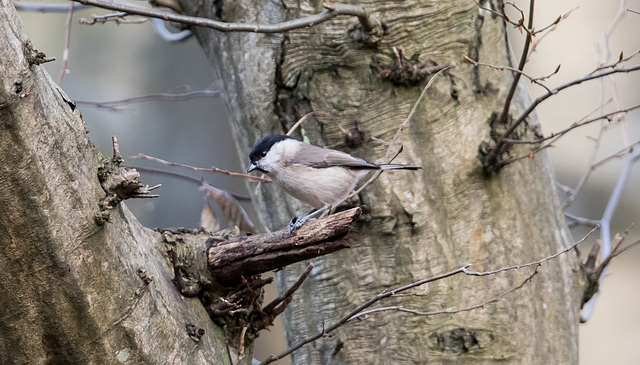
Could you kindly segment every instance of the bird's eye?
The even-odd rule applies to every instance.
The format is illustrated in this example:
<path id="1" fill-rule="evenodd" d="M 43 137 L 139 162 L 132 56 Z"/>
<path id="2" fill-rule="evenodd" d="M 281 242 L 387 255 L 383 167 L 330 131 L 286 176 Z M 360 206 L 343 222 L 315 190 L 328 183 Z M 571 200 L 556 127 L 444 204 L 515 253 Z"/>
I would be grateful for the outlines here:
<path id="1" fill-rule="evenodd" d="M 261 157 L 265 157 L 267 155 L 267 151 L 262 151 L 260 155 Z"/>

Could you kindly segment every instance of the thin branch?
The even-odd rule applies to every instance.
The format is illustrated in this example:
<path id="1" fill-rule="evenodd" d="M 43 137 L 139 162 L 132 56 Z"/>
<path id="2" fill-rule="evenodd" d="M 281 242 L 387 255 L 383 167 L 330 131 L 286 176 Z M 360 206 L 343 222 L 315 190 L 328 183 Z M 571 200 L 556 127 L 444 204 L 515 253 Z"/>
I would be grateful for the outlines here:
<path id="1" fill-rule="evenodd" d="M 85 19 L 87 18 L 82 18 L 79 20 L 79 24 L 86 25 L 93 25 L 97 23 L 102 24 L 112 21 L 118 24 L 141 24 L 147 22 L 147 19 L 143 18 L 131 20 L 125 18 L 129 14 L 125 12 L 117 12 L 115 13 L 107 14 L 99 16 L 97 15 L 93 15 L 91 20 Z"/>
<path id="2" fill-rule="evenodd" d="M 194 177 L 184 174 L 156 169 L 137 166 L 131 165 L 122 166 L 125 167 L 133 168 L 140 172 L 144 172 L 148 173 L 168 176 L 184 180 L 195 184 L 199 186 L 205 184 L 212 185 L 206 181 L 202 178 L 198 178 Z M 238 201 L 250 201 L 251 198 L 241 195 L 236 194 L 232 192 L 227 192 L 230 194 Z"/>
<path id="3" fill-rule="evenodd" d="M 524 19 L 524 15 L 522 11 L 514 4 L 510 2 L 505 4 L 512 6 L 521 13 L 521 17 L 517 23 L 513 21 L 505 14 L 483 6 L 477 1 L 473 0 L 480 9 L 487 11 L 501 18 L 506 22 L 510 24 L 515 28 L 519 28 L 522 32 L 523 28 Z M 524 29 L 525 32 L 529 33 L 531 31 L 528 29 Z"/>
<path id="4" fill-rule="evenodd" d="M 532 36 L 538 38 L 532 42 L 529 53 L 527 57 L 530 57 L 536 50 L 538 46 L 542 41 L 545 38 L 553 31 L 558 28 L 558 24 L 564 19 L 568 18 L 569 16 L 577 7 L 570 10 L 566 13 L 558 17 L 554 22 L 543 28 L 539 30 L 532 30 Z M 542 33 L 544 33 L 539 37 L 537 36 Z"/>
<path id="5" fill-rule="evenodd" d="M 610 263 L 612 259 L 628 249 L 637 243 L 634 243 L 622 250 L 620 249 L 622 245 L 629 233 L 633 225 L 626 229 L 621 236 L 617 233 L 614 238 L 615 245 L 611 252 L 607 257 L 603 257 L 602 261 L 597 270 L 599 274 L 598 273 L 598 277 Z"/>
<path id="6" fill-rule="evenodd" d="M 538 153 L 547 148 L 552 147 L 557 140 L 561 138 L 563 134 L 557 135 L 549 142 L 526 155 L 509 159 L 502 162 L 505 166 L 511 163 L 527 158 L 533 158 Z M 563 206 L 565 210 L 576 197 L 583 185 L 587 180 L 591 172 L 591 168 L 588 168 L 579 181 L 575 188 L 568 191 L 569 195 Z M 601 125 L 594 149 L 589 160 L 589 165 L 592 166 L 596 158 L 601 136 L 603 135 L 604 129 L 602 123 Z M 611 98 L 586 115 L 580 120 L 574 123 L 574 125 L 585 122 L 586 118 L 590 115 L 601 109 L 614 99 Z M 505 139 L 507 142 L 517 144 L 521 140 Z"/>
<path id="7" fill-rule="evenodd" d="M 228 335 L 227 327 L 226 323 L 223 328 L 225 336 L 225 344 L 229 361 L 229 365 L 233 365 L 233 362 L 230 347 Z"/>
<path id="8" fill-rule="evenodd" d="M 171 162 L 158 158 L 146 155 L 140 153 L 139 155 L 129 157 L 135 159 L 139 159 L 150 160 L 164 165 L 178 167 L 186 168 L 195 171 L 207 172 L 216 173 L 221 173 L 229 176 L 240 177 L 251 181 L 269 183 L 272 181 L 270 179 L 254 176 L 242 173 L 233 172 L 215 167 L 207 168 L 203 168 L 179 163 Z"/>
<path id="9" fill-rule="evenodd" d="M 599 225 L 599 221 L 587 218 L 576 216 L 572 214 L 565 212 L 564 214 L 566 218 L 567 218 L 579 224 L 590 227 L 596 227 Z"/>
<path id="10" fill-rule="evenodd" d="M 284 293 L 280 295 L 268 304 L 262 308 L 264 312 L 272 311 L 279 305 L 288 298 L 292 296 L 293 294 L 301 285 L 309 275 L 314 267 L 314 263 L 309 263 L 305 270 L 300 276 L 296 282 Z"/>
<path id="11" fill-rule="evenodd" d="M 518 119 L 514 121 L 501 137 L 499 137 L 494 148 L 486 158 L 488 162 L 504 152 L 503 150 L 508 143 L 506 140 L 540 103 L 563 90 L 581 83 L 617 73 L 627 73 L 640 70 L 640 65 L 636 65 L 628 68 L 615 68 L 598 74 L 585 76 L 585 77 L 578 79 L 572 81 L 555 88 L 549 92 L 537 98 L 522 114 Z"/>
<path id="12" fill-rule="evenodd" d="M 427 316 L 443 314 L 451 314 L 483 308 L 487 305 L 491 303 L 497 302 L 509 294 L 518 290 L 532 280 L 534 276 L 538 273 L 538 268 L 542 265 L 537 265 L 534 269 L 533 273 L 528 276 L 522 283 L 499 295 L 483 302 L 482 303 L 462 308 L 456 309 L 452 307 L 442 310 L 425 312 L 413 309 L 405 308 L 402 306 L 394 306 L 377 308 L 362 312 L 349 319 L 349 321 L 374 313 L 391 310 L 395 310 L 410 313 L 416 315 Z"/>
<path id="13" fill-rule="evenodd" d="M 65 76 L 68 71 L 67 67 L 68 63 L 70 43 L 72 22 L 74 10 L 74 3 L 70 3 L 68 9 L 66 23 L 66 30 L 62 61 L 62 68 L 59 80 L 59 85 L 62 85 Z"/>
<path id="14" fill-rule="evenodd" d="M 620 64 L 629 60 L 639 54 L 640 54 L 640 50 L 638 50 L 626 58 L 623 58 L 623 53 L 621 52 L 618 60 L 615 62 L 608 65 L 603 65 L 598 67 L 593 71 L 588 75 L 590 75 L 607 68 L 614 68 L 618 66 Z"/>
<path id="15" fill-rule="evenodd" d="M 613 214 L 617 208 L 620 197 L 625 186 L 634 160 L 634 153 L 630 153 L 625 156 L 624 163 L 614 189 L 611 194 L 603 215 L 600 220 L 601 226 L 600 236 L 601 248 L 601 259 L 605 261 L 610 254 L 611 246 L 611 238 L 610 227 Z M 616 28 L 620 25 L 622 20 L 627 14 L 625 10 L 627 0 L 620 0 L 618 10 L 610 25 L 604 33 L 602 40 L 597 44 L 599 67 L 603 67 L 610 58 L 610 39 Z M 593 310 L 597 296 L 597 291 L 583 307 L 581 313 L 581 322 L 586 322 L 590 316 Z M 628 137 L 628 132 L 626 124 L 622 119 L 622 132 L 624 144 L 627 146 L 631 143 Z M 611 81 L 615 97 L 614 100 L 620 109 L 620 97 L 615 82 L 612 78 Z M 601 284 L 606 272 L 606 267 L 598 274 L 597 285 Z M 584 175 L 588 175 L 593 170 L 589 169 Z M 602 79 L 601 85 L 603 90 L 605 85 Z M 619 60 L 623 58 L 623 54 L 621 52 Z M 600 135 L 602 135 L 604 128 L 603 126 Z M 604 97 L 604 91 L 600 94 Z"/>
<path id="16" fill-rule="evenodd" d="M 296 344 L 289 348 L 283 353 L 276 355 L 272 355 L 261 363 L 260 365 L 265 365 L 288 356 L 289 354 L 305 345 L 333 332 L 336 329 L 349 321 L 349 319 L 370 306 L 380 300 L 394 295 L 397 293 L 431 282 L 436 281 L 462 273 L 469 265 L 464 266 L 440 275 L 435 276 L 412 283 L 385 293 L 381 293 L 362 304 L 348 314 L 344 316 L 333 325 L 323 329 L 317 334 L 301 340 Z"/>
<path id="17" fill-rule="evenodd" d="M 118 106 L 136 103 L 161 100 L 164 101 L 182 101 L 202 97 L 216 97 L 220 96 L 220 91 L 211 89 L 209 88 L 202 90 L 191 91 L 189 86 L 181 86 L 167 92 L 150 94 L 146 95 L 123 99 L 103 102 L 81 101 L 74 101 L 79 105 L 83 105 L 107 109 L 114 111 L 119 111 Z"/>
<path id="18" fill-rule="evenodd" d="M 288 130 L 286 134 L 287 136 L 291 136 L 294 131 L 306 120 L 310 117 L 316 114 L 323 113 L 318 111 L 313 111 L 308 113 L 302 117 Z"/>
<path id="19" fill-rule="evenodd" d="M 640 141 L 636 141 L 636 142 L 627 147 L 625 147 L 617 152 L 607 157 L 606 157 L 592 165 L 591 168 L 593 170 L 603 165 L 612 160 L 617 158 L 621 158 L 628 153 L 632 153 L 636 146 L 640 145 Z"/>
<path id="20" fill-rule="evenodd" d="M 436 77 L 441 73 L 456 66 L 447 66 L 433 75 L 423 89 L 419 97 L 412 107 L 412 109 L 407 117 L 399 127 L 391 142 L 388 145 L 386 156 L 385 154 L 386 163 L 390 163 L 402 150 L 402 146 L 390 160 L 389 157 L 393 146 L 408 123 L 413 118 L 418 106 L 426 93 L 433 83 Z M 378 170 L 363 184 L 356 190 L 340 201 L 334 204 L 334 207 L 351 198 L 358 195 L 361 191 L 369 185 L 379 177 L 383 170 Z"/>
<path id="21" fill-rule="evenodd" d="M 595 231 L 596 227 L 587 233 L 583 238 L 572 245 L 552 255 L 530 263 L 519 265 L 508 266 L 495 270 L 483 272 L 473 272 L 468 270 L 469 264 L 443 274 L 420 280 L 379 294 L 368 300 L 346 315 L 341 318 L 333 325 L 325 328 L 324 325 L 321 331 L 314 335 L 302 339 L 285 351 L 277 355 L 271 355 L 259 365 L 265 365 L 277 360 L 282 359 L 303 346 L 331 333 L 344 324 L 372 305 L 381 300 L 398 294 L 407 290 L 450 277 L 461 274 L 472 276 L 487 276 L 514 269 L 518 269 L 530 266 L 536 266 L 536 268 L 542 263 L 553 259 L 572 250 L 579 244 L 585 241 L 591 233 Z"/>
<path id="22" fill-rule="evenodd" d="M 414 104 L 411 111 L 407 117 L 399 127 L 397 131 L 389 145 L 385 158 L 388 159 L 392 150 L 393 145 L 395 144 L 405 127 L 408 123 L 413 117 L 416 111 L 418 106 L 421 102 L 424 96 L 433 83 L 436 77 L 445 71 L 456 67 L 454 66 L 446 66 L 434 74 L 430 79 L 423 89 L 419 97 Z"/>
<path id="23" fill-rule="evenodd" d="M 239 365 L 241 361 L 244 357 L 244 349 L 245 351 L 244 345 L 246 332 L 248 328 L 248 325 L 243 327 L 240 336 L 240 341 L 238 351 L 238 355 L 236 361 L 233 365 Z"/>
<path id="24" fill-rule="evenodd" d="M 521 74 L 519 73 L 515 73 L 513 79 L 510 89 L 505 100 L 503 110 L 500 116 L 499 121 L 500 124 L 506 125 L 508 121 L 509 111 L 512 99 L 515 93 Z M 522 71 L 527 61 L 529 47 L 531 43 L 532 35 L 528 32 L 527 34 L 522 52 L 520 61 L 518 66 L 518 70 Z M 526 28 L 529 30 L 533 30 L 533 21 L 535 0 L 529 0 L 530 2 L 528 27 Z"/>
<path id="25" fill-rule="evenodd" d="M 505 141 L 514 144 L 536 144 L 541 143 L 550 139 L 560 137 L 569 132 L 575 129 L 592 123 L 606 118 L 610 122 L 616 115 L 640 108 L 640 104 L 638 104 L 621 110 L 614 111 L 598 117 L 590 119 L 580 122 L 572 124 L 571 126 L 557 132 L 554 132 L 547 136 L 543 137 L 533 140 L 522 140 L 510 139 L 506 138 Z"/>
<path id="26" fill-rule="evenodd" d="M 140 15 L 190 25 L 200 26 L 209 28 L 224 32 L 244 32 L 267 33 L 280 33 L 295 29 L 309 27 L 325 22 L 337 16 L 342 15 L 357 16 L 366 31 L 370 31 L 372 26 L 378 24 L 367 13 L 362 6 L 339 4 L 325 4 L 325 10 L 317 14 L 276 24 L 227 23 L 205 18 L 182 15 L 154 9 L 141 7 L 120 2 L 120 3 L 109 2 L 105 0 L 75 0 L 78 2 L 84 4 L 112 10 L 126 12 L 130 14 Z"/>
<path id="27" fill-rule="evenodd" d="M 476 61 L 465 55 L 462 56 L 466 59 L 465 60 L 477 67 L 478 66 L 484 66 L 501 71 L 507 70 L 513 73 L 519 73 L 523 76 L 530 80 L 530 82 L 534 83 L 544 88 L 549 92 L 552 91 L 548 87 L 541 82 L 545 80 L 558 72 L 560 68 L 560 64 L 554 72 L 546 76 L 535 78 L 525 73 L 521 70 L 512 67 L 506 66 L 497 66 L 490 64 Z"/>
<path id="28" fill-rule="evenodd" d="M 47 13 L 54 12 L 68 12 L 71 6 L 75 10 L 79 10 L 87 7 L 86 5 L 76 4 L 74 5 L 72 2 L 68 3 L 57 3 L 53 4 L 49 3 L 32 2 L 24 1 L 13 1 L 13 4 L 18 11 L 26 11 Z"/>
<path id="29" fill-rule="evenodd" d="M 485 276 L 492 275 L 496 274 L 500 272 L 508 271 L 541 264 L 542 263 L 554 259 L 559 256 L 563 254 L 571 251 L 577 246 L 584 241 L 600 226 L 596 226 L 589 231 L 584 237 L 573 244 L 558 252 L 550 256 L 548 256 L 539 260 L 531 262 L 524 264 L 508 266 L 503 267 L 495 270 L 482 272 L 474 272 L 468 271 L 465 267 L 464 274 L 472 276 Z"/>

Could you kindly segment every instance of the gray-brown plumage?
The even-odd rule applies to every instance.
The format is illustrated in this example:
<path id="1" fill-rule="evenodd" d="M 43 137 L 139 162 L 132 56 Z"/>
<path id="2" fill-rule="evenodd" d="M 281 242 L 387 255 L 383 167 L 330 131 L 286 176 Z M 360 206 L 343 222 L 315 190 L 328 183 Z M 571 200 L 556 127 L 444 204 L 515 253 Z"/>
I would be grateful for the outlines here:
<path id="1" fill-rule="evenodd" d="M 352 191 L 359 180 L 372 170 L 380 170 L 399 169 L 414 170 L 421 169 L 421 166 L 394 164 L 374 164 L 344 152 L 322 148 L 296 140 L 287 135 L 268 135 L 256 144 L 250 154 L 250 164 L 247 171 L 259 170 L 267 175 L 282 189 L 299 200 L 308 204 L 317 209 L 330 206 L 341 201 Z"/>

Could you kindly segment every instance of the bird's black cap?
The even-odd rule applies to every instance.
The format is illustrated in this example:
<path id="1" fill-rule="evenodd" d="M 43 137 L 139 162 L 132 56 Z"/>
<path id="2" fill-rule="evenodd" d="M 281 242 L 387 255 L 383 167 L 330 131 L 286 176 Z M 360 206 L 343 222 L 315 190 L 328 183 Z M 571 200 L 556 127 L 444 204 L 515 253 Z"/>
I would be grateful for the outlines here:
<path id="1" fill-rule="evenodd" d="M 278 134 L 273 134 L 265 137 L 258 142 L 256 144 L 253 149 L 249 154 L 250 160 L 253 163 L 259 160 L 264 157 L 263 153 L 265 153 L 269 151 L 273 145 L 283 140 L 288 139 L 293 139 L 292 137 L 284 135 Z"/>

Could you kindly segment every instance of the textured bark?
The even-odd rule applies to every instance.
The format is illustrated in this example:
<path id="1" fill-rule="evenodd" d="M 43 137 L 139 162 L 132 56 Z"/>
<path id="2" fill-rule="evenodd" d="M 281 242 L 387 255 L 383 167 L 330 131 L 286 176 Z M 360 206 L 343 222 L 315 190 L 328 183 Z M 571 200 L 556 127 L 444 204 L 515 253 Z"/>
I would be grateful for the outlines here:
<path id="1" fill-rule="evenodd" d="M 561 250 L 570 242 L 556 194 L 553 174 L 545 154 L 513 164 L 494 176 L 483 175 L 477 155 L 479 143 L 490 138 L 489 115 L 500 110 L 512 75 L 462 64 L 438 78 L 399 139 L 405 149 L 396 161 L 424 165 L 422 172 L 386 172 L 360 195 L 361 202 L 371 208 L 370 217 L 361 220 L 350 237 L 351 249 L 314 260 L 316 267 L 283 316 L 289 343 L 320 330 L 323 321 L 329 324 L 378 292 L 471 263 L 473 270 L 494 269 L 505 265 L 529 262 Z M 481 10 L 471 1 L 365 1 L 359 3 L 384 22 L 386 33 L 378 43 L 355 40 L 357 19 L 343 16 L 314 27 L 290 31 L 283 35 L 225 34 L 197 28 L 197 35 L 216 72 L 221 77 L 232 114 L 234 132 L 241 155 L 246 156 L 253 143 L 266 134 L 285 131 L 306 112 L 323 111 L 302 126 L 302 134 L 313 143 L 339 149 L 379 162 L 386 152 L 386 146 L 372 141 L 371 136 L 390 141 L 418 98 L 426 80 L 392 84 L 371 64 L 393 65 L 396 59 L 391 47 L 401 48 L 407 57 L 444 64 L 460 63 L 463 53 L 479 61 L 500 65 L 510 64 L 503 20 Z M 545 264 L 532 282 L 499 302 L 480 310 L 427 318 L 396 312 L 375 313 L 366 320 L 348 324 L 330 338 L 324 338 L 293 353 L 292 360 L 297 364 L 516 363 L 577 363 L 577 332 L 582 280 L 574 252 Z M 427 311 L 478 304 L 517 285 L 530 272 L 511 272 L 484 278 L 455 277 L 430 285 L 424 296 L 394 298 L 384 303 Z M 228 22 L 274 23 L 322 11 L 321 2 L 244 0 L 201 1 L 181 0 L 187 14 L 219 18 Z M 263 222 L 277 229 L 305 208 L 273 187 L 263 186 L 256 200 Z M 354 119 L 366 135 L 363 146 L 348 149 L 336 121 L 348 128 Z M 305 265 L 291 265 L 276 277 L 281 289 L 293 283 Z M 514 114 L 529 102 L 522 88 L 515 97 Z M 498 1 L 486 5 L 501 8 Z"/>
<path id="2" fill-rule="evenodd" d="M 79 112 L 38 63 L 36 52 L 27 44 L 28 38 L 10 0 L 0 0 L 0 92 L 0 248 L 0 364 L 105 364 L 109 363 L 200 364 L 228 362 L 222 330 L 213 324 L 197 298 L 182 298 L 172 282 L 173 276 L 160 235 L 142 227 L 122 203 L 110 212 L 111 222 L 99 225 L 99 203 L 107 196 L 98 179 L 98 169 L 104 160 L 88 138 L 88 132 Z M 197 344 L 189 332 L 201 333 L 196 329 L 205 329 Z"/>
<path id="3" fill-rule="evenodd" d="M 348 211 L 342 212 L 308 222 L 303 227 L 292 233 L 283 231 L 234 238 L 221 242 L 210 240 L 210 247 L 207 252 L 209 270 L 216 281 L 222 284 L 234 285 L 241 281 L 242 277 L 264 273 L 268 271 L 277 270 L 293 263 L 317 257 L 350 247 L 345 239 L 353 223 L 360 216 L 361 208 L 355 208 Z"/>

